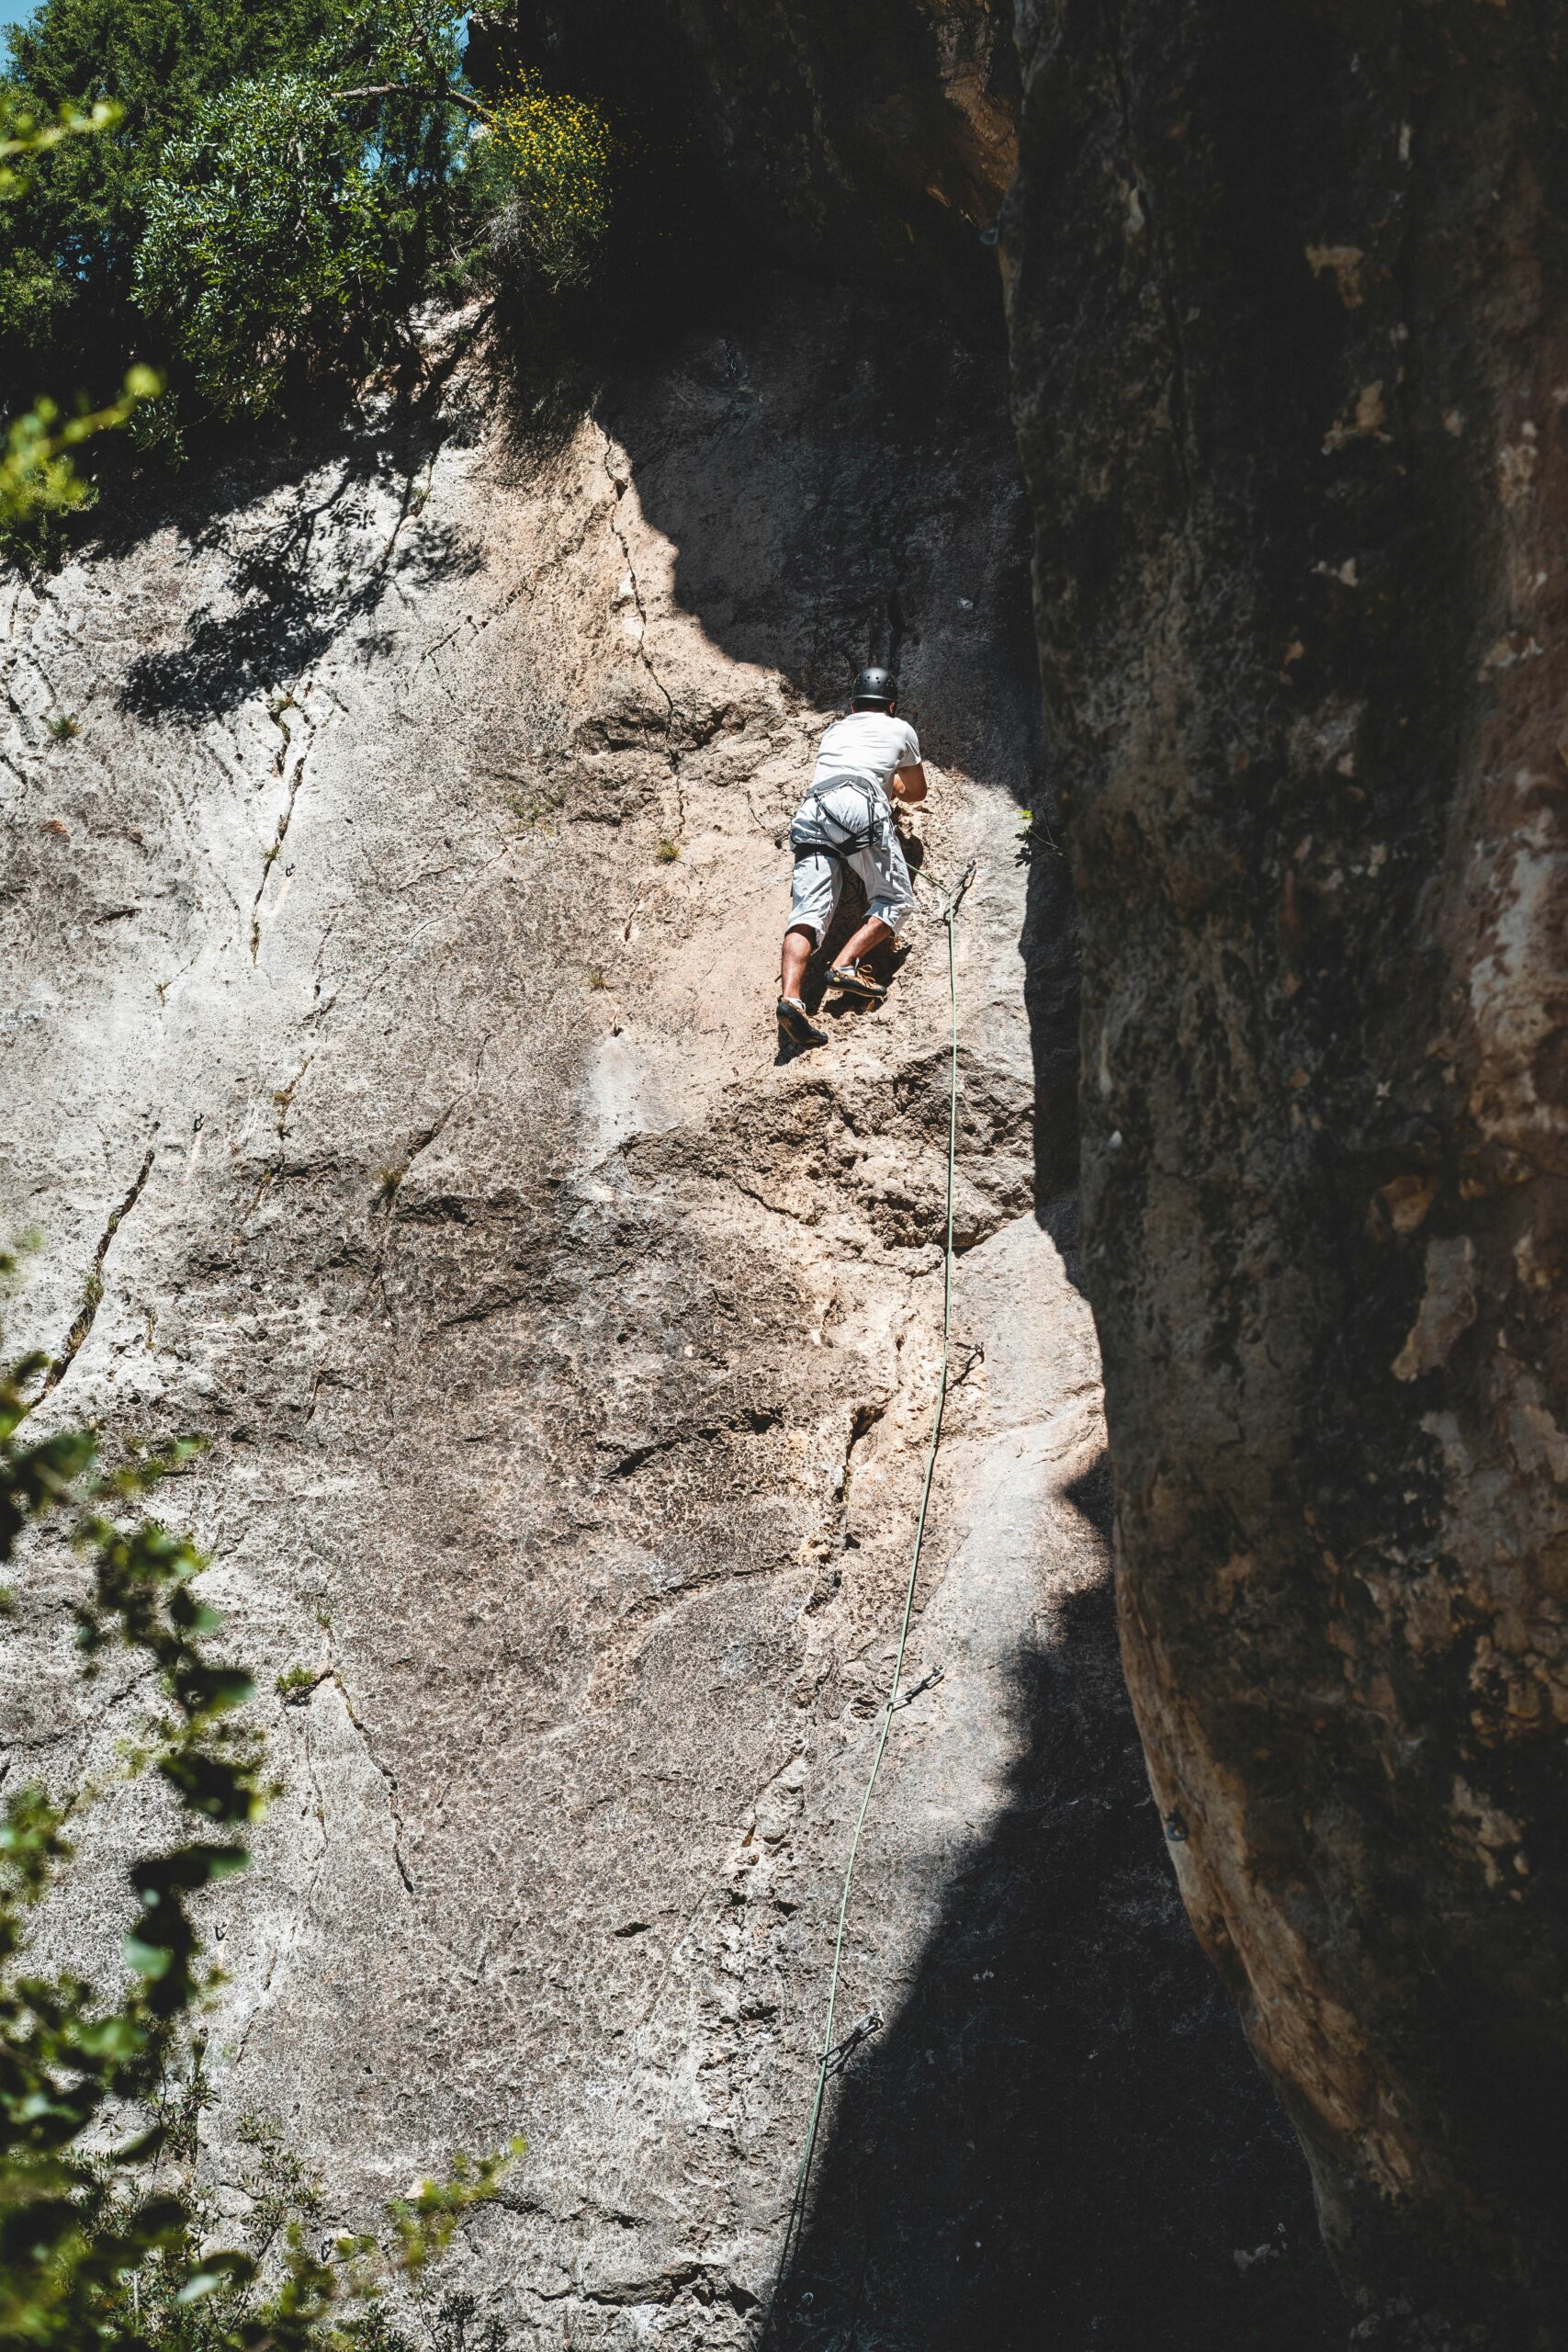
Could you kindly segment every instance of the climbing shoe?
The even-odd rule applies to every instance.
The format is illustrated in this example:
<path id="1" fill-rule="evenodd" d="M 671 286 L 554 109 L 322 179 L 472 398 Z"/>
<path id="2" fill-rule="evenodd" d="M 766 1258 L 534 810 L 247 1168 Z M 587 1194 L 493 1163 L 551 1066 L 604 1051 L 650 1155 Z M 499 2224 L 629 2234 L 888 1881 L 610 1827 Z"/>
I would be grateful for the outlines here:
<path id="1" fill-rule="evenodd" d="M 800 1046 L 824 1046 L 828 1041 L 826 1034 L 812 1023 L 800 1000 L 781 996 L 777 1001 L 776 1013 L 781 1040 Z"/>
<path id="2" fill-rule="evenodd" d="M 829 985 L 860 1001 L 867 1002 L 881 1002 L 888 993 L 886 988 L 865 972 L 858 962 L 851 965 L 830 967 L 827 977 Z"/>

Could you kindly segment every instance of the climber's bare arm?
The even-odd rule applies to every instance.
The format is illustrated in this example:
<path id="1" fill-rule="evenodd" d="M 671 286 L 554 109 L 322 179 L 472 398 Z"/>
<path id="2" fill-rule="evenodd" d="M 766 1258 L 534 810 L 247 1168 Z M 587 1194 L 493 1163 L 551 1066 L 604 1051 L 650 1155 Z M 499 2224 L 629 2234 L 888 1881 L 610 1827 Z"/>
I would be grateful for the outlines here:
<path id="1" fill-rule="evenodd" d="M 897 770 L 891 780 L 891 789 L 894 795 L 908 805 L 914 806 L 925 801 L 928 790 L 927 781 L 922 763 Z"/>

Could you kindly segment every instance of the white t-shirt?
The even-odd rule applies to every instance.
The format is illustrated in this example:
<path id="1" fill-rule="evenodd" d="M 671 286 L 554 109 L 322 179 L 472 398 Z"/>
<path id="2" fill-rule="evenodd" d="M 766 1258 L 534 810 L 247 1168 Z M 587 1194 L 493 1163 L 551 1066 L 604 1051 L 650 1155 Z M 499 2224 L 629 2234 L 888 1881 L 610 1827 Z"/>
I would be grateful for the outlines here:
<path id="1" fill-rule="evenodd" d="M 813 787 L 820 787 L 845 775 L 872 779 L 885 793 L 894 771 L 919 764 L 921 755 L 916 732 L 905 720 L 878 710 L 853 712 L 829 726 L 820 742 L 813 779 Z"/>

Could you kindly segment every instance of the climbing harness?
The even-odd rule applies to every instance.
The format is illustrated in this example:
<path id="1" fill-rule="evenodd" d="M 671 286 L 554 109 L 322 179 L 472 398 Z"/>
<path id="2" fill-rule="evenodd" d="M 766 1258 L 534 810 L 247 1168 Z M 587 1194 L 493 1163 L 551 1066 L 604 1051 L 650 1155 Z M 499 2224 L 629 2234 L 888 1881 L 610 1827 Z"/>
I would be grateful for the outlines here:
<path id="1" fill-rule="evenodd" d="M 845 771 L 809 789 L 796 809 L 788 836 L 792 865 L 775 869 L 738 895 L 750 897 L 792 877 L 794 866 L 806 858 L 823 857 L 847 869 L 855 854 L 870 850 L 886 854 L 898 840 L 887 795 L 874 779 Z"/>
<path id="2" fill-rule="evenodd" d="M 852 1838 L 840 1899 L 823 2041 L 806 2140 L 761 2338 L 764 2343 L 772 2333 L 780 2288 L 805 2217 L 806 2200 L 829 2079 L 842 2070 L 856 2049 L 880 2028 L 882 2020 L 875 2009 L 836 2045 L 833 2033 L 848 1917 L 862 1837 L 888 1742 L 894 1714 L 943 1678 L 939 1666 L 904 1695 L 899 1689 L 911 1622 L 948 1384 L 951 1340 L 958 1088 L 958 1042 L 954 922 L 978 865 L 972 858 L 944 902 L 950 1005 L 950 1078 L 943 1270 L 942 1340 L 939 1381 L 890 1688 L 881 1713 L 881 1726 Z"/>
<path id="3" fill-rule="evenodd" d="M 790 829 L 790 842 L 797 862 L 802 856 L 823 855 L 845 864 L 854 854 L 870 850 L 886 853 L 894 838 L 892 812 L 885 792 L 874 779 L 844 771 L 810 788 L 799 805 Z"/>

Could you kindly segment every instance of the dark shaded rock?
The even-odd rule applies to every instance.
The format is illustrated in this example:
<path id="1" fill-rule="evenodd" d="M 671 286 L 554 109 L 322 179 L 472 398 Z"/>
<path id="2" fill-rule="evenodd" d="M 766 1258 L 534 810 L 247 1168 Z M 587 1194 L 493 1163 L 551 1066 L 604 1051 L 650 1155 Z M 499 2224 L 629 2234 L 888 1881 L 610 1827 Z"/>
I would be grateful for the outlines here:
<path id="1" fill-rule="evenodd" d="M 1024 0 L 1022 161 L 1005 223 L 1016 407 L 1038 525 L 1037 608 L 1047 707 L 1084 934 L 1083 1092 L 1087 1274 L 1105 1354 L 1128 1674 L 1188 1906 L 1309 2147 L 1329 2233 L 1380 2345 L 1562 2345 L 1568 2095 L 1563 1737 L 1567 1364 L 1555 1300 L 1563 1250 L 1568 1103 L 1564 1046 L 1562 646 L 1564 92 L 1561 11 L 1472 5 L 1177 8 Z"/>
<path id="2" fill-rule="evenodd" d="M 849 2340 L 910 2352 L 1033 2352 L 1040 2345 L 1174 2352 L 1319 2352 L 1343 2336 L 1343 2316 L 1287 2127 L 1247 2053 L 1223 1986 L 1193 1942 L 1170 1879 L 1122 1681 L 1110 1590 L 1100 1586 L 1066 1602 L 1049 1644 L 1012 1660 L 998 1697 L 1024 1731 L 1003 1815 L 945 1893 L 942 1920 L 904 2007 L 848 2080 L 807 2228 L 781 2299 L 769 2352 L 835 2352 Z M 1072 1488 L 1077 1508 L 1098 1519 L 1110 1485 L 1100 1464 Z"/>
<path id="3" fill-rule="evenodd" d="M 649 138 L 700 148 L 716 174 L 714 198 L 741 229 L 746 250 L 826 266 L 838 277 L 937 273 L 984 296 L 995 280 L 994 254 L 977 238 L 993 227 L 1015 163 L 1018 73 L 1010 11 L 997 0 L 860 0 L 852 7 L 803 6 L 795 0 L 652 0 L 634 9 L 616 0 L 521 0 L 475 23 L 468 61 L 479 81 L 501 80 L 521 62 L 607 98 Z"/>

